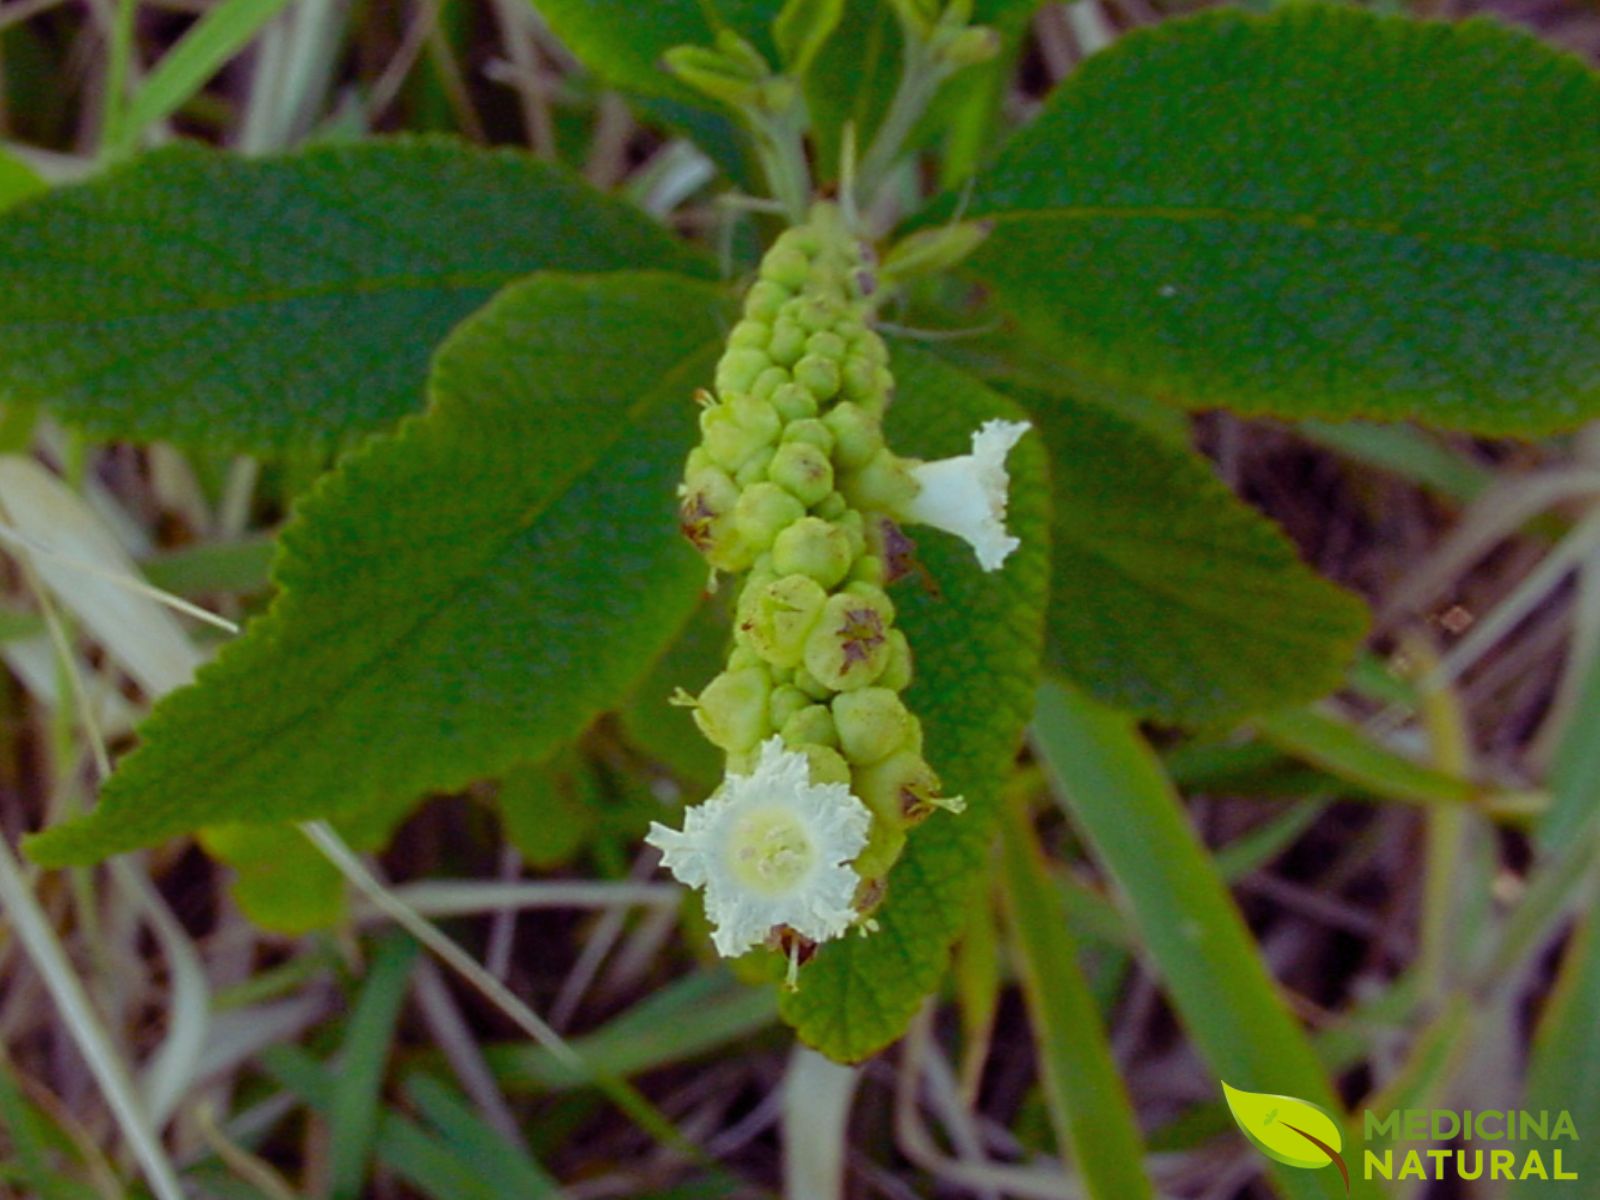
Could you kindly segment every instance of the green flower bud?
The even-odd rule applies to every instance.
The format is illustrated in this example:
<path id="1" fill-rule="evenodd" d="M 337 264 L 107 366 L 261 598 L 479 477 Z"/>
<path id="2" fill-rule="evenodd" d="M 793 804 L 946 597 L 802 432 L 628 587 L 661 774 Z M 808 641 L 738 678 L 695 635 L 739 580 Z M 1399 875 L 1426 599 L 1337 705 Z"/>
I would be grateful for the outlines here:
<path id="1" fill-rule="evenodd" d="M 780 733 L 786 744 L 793 746 L 811 744 L 838 749 L 841 744 L 834 717 L 826 706 L 819 704 L 809 704 L 791 715 L 780 728 Z"/>
<path id="2" fill-rule="evenodd" d="M 843 317 L 842 306 L 837 303 L 818 296 L 807 295 L 799 297 L 786 314 L 799 324 L 809 334 L 829 329 Z"/>
<path id="3" fill-rule="evenodd" d="M 815 508 L 816 515 L 827 520 L 836 520 L 850 511 L 849 506 L 842 495 L 835 491 L 818 504 Z"/>
<path id="4" fill-rule="evenodd" d="M 739 495 L 734 510 L 735 527 L 748 546 L 757 551 L 767 550 L 780 532 L 805 516 L 805 504 L 778 482 L 754 482 Z"/>
<path id="5" fill-rule="evenodd" d="M 809 707 L 816 707 L 810 697 L 792 684 L 785 684 L 774 688 L 769 701 L 769 715 L 772 726 L 782 732 L 787 728 L 787 724 L 795 714 Z M 835 745 L 837 741 L 831 741 L 825 744 Z"/>
<path id="6" fill-rule="evenodd" d="M 793 372 L 795 381 L 810 392 L 820 402 L 830 399 L 837 393 L 840 385 L 840 368 L 834 360 L 807 353 L 794 364 Z"/>
<path id="7" fill-rule="evenodd" d="M 791 379 L 790 373 L 783 367 L 774 365 L 766 368 L 756 377 L 750 388 L 750 394 L 753 398 L 770 401 L 778 389 L 788 384 Z"/>
<path id="8" fill-rule="evenodd" d="M 853 790 L 878 815 L 893 814 L 900 824 L 913 824 L 923 819 L 941 804 L 939 779 L 919 753 L 908 750 L 898 750 L 877 763 L 857 769 L 853 774 Z"/>
<path id="9" fill-rule="evenodd" d="M 850 349 L 852 353 L 864 357 L 876 365 L 887 367 L 890 361 L 888 348 L 882 337 L 873 330 L 863 325 L 858 334 L 850 339 Z"/>
<path id="10" fill-rule="evenodd" d="M 768 467 L 774 456 L 776 447 L 768 444 L 758 450 L 734 473 L 733 478 L 736 485 L 743 489 L 766 479 Z"/>
<path id="11" fill-rule="evenodd" d="M 802 664 L 795 668 L 793 676 L 793 684 L 815 701 L 822 702 L 829 701 L 835 692 L 811 674 Z"/>
<path id="12" fill-rule="evenodd" d="M 832 330 L 825 330 L 811 335 L 806 342 L 806 353 L 839 362 L 844 359 L 846 352 L 845 340 Z"/>
<path id="13" fill-rule="evenodd" d="M 760 277 L 777 283 L 793 290 L 799 290 L 805 286 L 810 272 L 811 262 L 807 256 L 791 245 L 786 245 L 780 241 L 773 246 L 763 258 L 760 267 Z"/>
<path id="14" fill-rule="evenodd" d="M 870 882 L 884 879 L 903 853 L 907 838 L 902 824 L 875 817 L 869 829 L 867 844 L 852 865 L 862 880 Z M 867 911 L 867 905 L 860 905 L 862 911 Z"/>
<path id="15" fill-rule="evenodd" d="M 810 577 L 826 588 L 831 588 L 845 578 L 852 560 L 848 536 L 836 526 L 816 517 L 805 517 L 790 525 L 778 534 L 773 544 L 774 567 L 782 574 L 799 573 Z"/>
<path id="16" fill-rule="evenodd" d="M 693 713 L 695 722 L 710 741 L 729 752 L 749 751 L 771 733 L 768 709 L 770 682 L 767 673 L 758 667 L 724 671 L 712 680 L 699 696 Z"/>
<path id="17" fill-rule="evenodd" d="M 807 332 L 796 322 L 781 316 L 772 327 L 766 350 L 773 362 L 788 367 L 796 363 L 806 349 Z"/>
<path id="18" fill-rule="evenodd" d="M 738 532 L 734 514 L 739 496 L 736 486 L 726 473 L 715 467 L 706 467 L 690 475 L 680 489 L 680 529 L 696 548 L 717 568 L 730 571 L 742 569 L 749 563 L 751 551 Z"/>
<path id="19" fill-rule="evenodd" d="M 774 248 L 782 248 L 795 250 L 809 260 L 816 257 L 822 250 L 822 243 L 816 231 L 808 226 L 794 226 L 785 230 L 775 239 Z"/>
<path id="20" fill-rule="evenodd" d="M 737 394 L 748 392 L 756 377 L 772 363 L 765 350 L 746 346 L 729 348 L 717 363 L 715 375 L 715 390 L 722 398 L 727 399 Z"/>
<path id="21" fill-rule="evenodd" d="M 910 715 L 896 692 L 880 685 L 842 693 L 833 699 L 832 710 L 841 750 L 848 761 L 857 766 L 865 766 L 881 760 L 905 746 L 909 733 Z"/>
<path id="22" fill-rule="evenodd" d="M 874 458 L 884 446 L 880 420 L 855 403 L 847 400 L 833 406 L 821 418 L 835 438 L 834 459 L 839 466 L 849 470 L 862 468 Z"/>
<path id="23" fill-rule="evenodd" d="M 850 509 L 836 520 L 836 524 L 846 536 L 852 561 L 864 554 L 866 549 L 863 518 L 859 512 Z"/>
<path id="24" fill-rule="evenodd" d="M 829 597 L 806 641 L 803 660 L 805 668 L 822 684 L 841 692 L 868 686 L 875 682 L 887 662 L 889 653 L 887 635 L 892 623 L 892 609 L 875 597 L 843 593 Z"/>
<path id="25" fill-rule="evenodd" d="M 726 669 L 730 671 L 738 671 L 750 668 L 766 669 L 764 662 L 754 650 L 746 646 L 736 644 L 729 654 Z"/>
<path id="26" fill-rule="evenodd" d="M 814 418 L 794 419 L 785 428 L 780 437 L 781 443 L 804 443 L 818 448 L 826 455 L 831 454 L 834 442 L 833 435 L 822 421 Z"/>
<path id="27" fill-rule="evenodd" d="M 732 401 L 712 405 L 702 410 L 699 419 L 704 448 L 715 463 L 734 472 L 760 450 L 774 443 L 783 425 L 773 404 L 741 395 Z"/>
<path id="28" fill-rule="evenodd" d="M 814 445 L 796 441 L 780 445 L 768 467 L 768 475 L 772 482 L 786 488 L 802 505 L 809 506 L 823 500 L 833 489 L 833 472 L 832 465 L 826 453 Z"/>
<path id="29" fill-rule="evenodd" d="M 770 341 L 772 334 L 771 326 L 767 323 L 756 319 L 745 318 L 735 324 L 729 334 L 727 344 L 729 348 L 751 348 L 764 350 Z"/>
<path id="30" fill-rule="evenodd" d="M 776 320 L 780 311 L 792 300 L 792 291 L 770 280 L 758 279 L 752 286 L 746 296 L 744 310 L 747 317 L 772 323 Z"/>
<path id="31" fill-rule="evenodd" d="M 880 586 L 886 581 L 887 572 L 884 561 L 875 555 L 869 554 L 861 554 L 852 565 L 849 577 L 850 581 L 861 581 Z"/>
<path id="32" fill-rule="evenodd" d="M 809 761 L 810 780 L 814 784 L 826 784 L 830 783 L 850 785 L 851 781 L 850 768 L 838 751 L 829 747 L 815 744 L 806 744 L 794 747 L 806 755 Z"/>
<path id="33" fill-rule="evenodd" d="M 911 683 L 913 676 L 913 661 L 909 644 L 904 633 L 898 629 L 893 629 L 888 633 L 889 645 L 889 653 L 888 662 L 878 680 L 878 685 L 898 692 L 903 690 Z"/>
<path id="34" fill-rule="evenodd" d="M 884 512 L 898 511 L 916 497 L 921 488 L 912 472 L 909 460 L 902 459 L 886 449 L 880 449 L 867 464 L 848 475 L 841 481 L 840 490 L 855 508 Z"/>
<path id="35" fill-rule="evenodd" d="M 775 409 L 785 421 L 796 422 L 815 417 L 819 406 L 816 398 L 804 387 L 791 381 L 784 384 L 775 390 L 770 399 Z"/>
<path id="36" fill-rule="evenodd" d="M 862 354 L 852 352 L 844 359 L 841 369 L 841 391 L 846 399 L 861 402 L 871 402 L 879 397 L 880 367 Z"/>
<path id="37" fill-rule="evenodd" d="M 767 661 L 782 667 L 794 667 L 801 662 L 808 637 L 825 606 L 826 594 L 820 584 L 805 575 L 793 574 L 784 576 L 760 588 L 742 616 L 740 628 L 748 644 Z"/>

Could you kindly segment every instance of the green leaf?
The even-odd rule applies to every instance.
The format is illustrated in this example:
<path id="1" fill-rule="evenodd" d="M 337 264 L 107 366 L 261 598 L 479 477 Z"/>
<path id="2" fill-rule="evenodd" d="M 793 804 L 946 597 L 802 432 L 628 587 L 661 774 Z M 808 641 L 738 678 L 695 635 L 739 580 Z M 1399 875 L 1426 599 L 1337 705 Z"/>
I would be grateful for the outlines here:
<path id="1" fill-rule="evenodd" d="M 569 746 L 542 764 L 519 764 L 501 779 L 496 798 L 501 812 L 506 838 L 530 865 L 544 870 L 569 863 L 594 833 L 599 819 L 595 781 L 584 758 Z"/>
<path id="2" fill-rule="evenodd" d="M 1267 1091 L 1300 1096 L 1332 1112 L 1340 1108 L 1310 1042 L 1285 1005 L 1242 918 L 1205 849 L 1187 821 L 1179 799 L 1132 717 L 1106 708 L 1067 685 L 1049 681 L 1040 689 L 1034 723 L 1034 744 L 1059 783 L 1061 804 L 1115 881 L 1130 918 L 1194 1044 L 1217 1077 Z M 1272 1172 L 1280 1192 L 1291 1200 L 1330 1200 L 1347 1195 L 1335 1172 L 1286 1169 Z M 1353 1177 L 1352 1194 L 1364 1200 L 1375 1200 L 1373 1186 Z"/>
<path id="3" fill-rule="evenodd" d="M 1420 23 L 1344 7 L 1292 3 L 1264 16 L 1224 9 L 1134 32 L 1084 64 L 982 176 L 967 215 L 992 219 L 996 232 L 971 262 L 1021 320 L 1057 345 L 1065 361 L 1104 382 L 1192 404 L 1293 416 L 1402 418 L 1473 431 L 1526 433 L 1575 426 L 1600 410 L 1600 145 L 1600 83 L 1583 65 L 1528 36 L 1490 22 Z"/>
<path id="4" fill-rule="evenodd" d="M 624 90 L 646 96 L 666 97 L 704 107 L 706 98 L 679 83 L 661 67 L 661 59 L 668 50 L 681 45 L 710 46 L 719 28 L 732 29 L 773 61 L 777 58 L 770 30 L 783 5 L 781 0 L 653 0 L 645 5 L 632 0 L 533 0 L 534 6 L 574 55 L 605 82 Z"/>
<path id="5" fill-rule="evenodd" d="M 1012 451 L 1009 527 L 1023 545 L 997 574 L 982 573 L 966 545 L 933 530 L 911 529 L 931 585 L 913 578 L 897 586 L 892 598 L 916 659 L 916 676 L 906 700 L 924 724 L 926 754 L 950 794 L 963 794 L 969 807 L 961 816 L 939 812 L 912 833 L 903 856 L 891 873 L 877 933 L 829 942 L 801 972 L 799 990 L 783 997 L 781 1011 L 804 1041 L 835 1060 L 854 1061 L 867 1057 L 898 1037 L 945 972 L 950 944 L 965 923 L 994 829 L 1002 790 L 1032 703 L 1048 574 L 1048 488 L 1043 445 L 1029 436 Z M 1013 405 L 962 372 L 922 352 L 898 346 L 893 354 L 898 396 L 887 421 L 890 442 L 901 453 L 933 458 L 967 452 L 971 431 L 987 418 L 1017 418 Z"/>
<path id="6" fill-rule="evenodd" d="M 1593 912 L 1586 915 L 1571 939 L 1535 1035 L 1523 1108 L 1529 1111 L 1570 1112 L 1579 1139 L 1558 1141 L 1552 1148 L 1561 1150 L 1564 1169 L 1589 1182 L 1600 1174 L 1600 1140 L 1588 1133 L 1600 1126 L 1600 1090 L 1593 1087 L 1593 1067 L 1600 1053 L 1600 935 Z M 1566 1188 L 1544 1182 L 1523 1181 L 1510 1188 L 1514 1200 L 1541 1200 L 1553 1193 L 1577 1196 L 1593 1185 L 1575 1183 Z"/>
<path id="7" fill-rule="evenodd" d="M 29 165 L 8 152 L 0 151 L 0 209 L 8 208 L 20 201 L 47 189 L 47 185 Z"/>
<path id="8" fill-rule="evenodd" d="M 722 779 L 724 756 L 699 730 L 688 707 L 669 704 L 669 699 L 679 687 L 695 694 L 724 668 L 731 639 L 732 617 L 726 588 L 704 599 L 667 651 L 654 663 L 634 693 L 619 710 L 620 723 L 631 742 L 677 774 L 684 782 L 704 788 L 708 792 Z"/>
<path id="9" fill-rule="evenodd" d="M 834 32 L 842 19 L 845 0 L 786 0 L 774 21 L 773 36 L 787 72 L 803 80 L 820 48 Z"/>
<path id="10" fill-rule="evenodd" d="M 304 500 L 284 534 L 275 573 L 281 592 L 271 609 L 186 687 L 164 700 L 142 730 L 143 744 L 121 761 L 93 814 L 38 836 L 29 846 L 41 862 L 87 861 L 220 821 L 271 822 L 357 811 L 377 797 L 450 789 L 549 754 L 622 696 L 686 618 L 705 579 L 703 566 L 677 532 L 672 489 L 694 434 L 693 386 L 709 376 L 720 338 L 721 292 L 712 286 L 661 274 L 620 274 L 596 277 L 542 275 L 508 289 L 441 348 L 432 379 L 433 408 L 351 455 Z"/>
<path id="11" fill-rule="evenodd" d="M 479 150 L 446 140 L 392 140 L 324 147 L 276 158 L 245 159 L 185 146 L 164 150 L 84 185 L 58 189 L 0 215 L 0 385 L 100 434 L 264 450 L 333 441 L 382 427 L 422 407 L 427 363 L 440 340 L 502 285 L 535 270 L 605 271 L 630 267 L 696 268 L 700 260 L 641 213 L 602 197 L 560 169 L 511 152 Z"/>
<path id="12" fill-rule="evenodd" d="M 338 1068 L 332 1084 L 329 1111 L 329 1193 L 333 1200 L 353 1200 L 362 1194 L 380 1123 L 382 1083 L 418 945 L 408 938 L 394 933 L 380 943 L 355 1003 L 341 1046 Z"/>
<path id="13" fill-rule="evenodd" d="M 1036 403 L 1033 414 L 1048 442 L 1055 495 L 1049 655 L 1059 669 L 1102 701 L 1168 722 L 1220 724 L 1254 713 L 1314 698 L 1337 688 L 1365 630 L 1365 610 L 1358 600 L 1304 567 L 1293 546 L 1274 525 L 1236 498 L 1197 455 L 1100 406 L 1053 398 Z"/>
<path id="14" fill-rule="evenodd" d="M 1119 1075 L 1096 1004 L 1079 963 L 1076 943 L 1038 840 L 1022 806 L 1013 805 L 1002 821 L 1003 869 L 1001 874 L 1019 966 L 1047 1100 L 1060 1147 L 1069 1154 L 1092 1200 L 1140 1200 L 1154 1195 L 1143 1165 L 1144 1147 L 1125 1083 Z"/>

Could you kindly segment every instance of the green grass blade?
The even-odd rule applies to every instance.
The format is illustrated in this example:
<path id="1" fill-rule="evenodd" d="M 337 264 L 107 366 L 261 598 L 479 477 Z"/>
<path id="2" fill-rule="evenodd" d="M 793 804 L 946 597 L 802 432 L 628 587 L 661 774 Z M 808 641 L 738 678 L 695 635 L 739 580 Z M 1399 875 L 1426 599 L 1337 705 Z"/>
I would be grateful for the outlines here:
<path id="1" fill-rule="evenodd" d="M 1600 1138 L 1585 1132 L 1600 1129 L 1600 1089 L 1593 1086 L 1594 1064 L 1600 1060 L 1600 936 L 1594 916 L 1588 918 L 1573 937 L 1535 1037 L 1524 1108 L 1530 1111 L 1569 1112 L 1580 1140 L 1555 1142 L 1550 1149 L 1562 1149 L 1564 1169 L 1589 1182 L 1600 1176 Z M 1592 1183 L 1565 1184 L 1521 1182 L 1511 1189 L 1511 1200 L 1539 1200 L 1551 1194 L 1576 1196 L 1591 1193 Z"/>
<path id="2" fill-rule="evenodd" d="M 174 113 L 203 87 L 229 59 L 241 51 L 286 4 L 289 0 L 226 0 L 209 10 L 158 63 L 108 133 L 109 149 L 116 154 L 129 152 L 146 129 Z"/>
<path id="3" fill-rule="evenodd" d="M 1143 1143 L 1127 1090 L 1116 1068 L 1095 1001 L 1079 967 L 1074 940 L 1037 840 L 1023 809 L 1013 804 L 1003 821 L 1003 891 L 1052 1121 L 1062 1152 L 1069 1152 L 1093 1200 L 1138 1200 L 1154 1195 L 1142 1167 Z"/>
<path id="4" fill-rule="evenodd" d="M 720 971 L 696 973 L 663 989 L 593 1033 L 571 1039 L 570 1046 L 591 1069 L 613 1078 L 625 1078 L 654 1068 L 690 1059 L 770 1026 L 778 1021 L 776 997 L 770 989 L 746 987 Z M 499 1084 L 508 1091 L 561 1090 L 584 1086 L 590 1082 L 543 1047 L 520 1043 L 485 1046 L 485 1057 Z"/>
<path id="5" fill-rule="evenodd" d="M 1307 1038 L 1284 1005 L 1245 924 L 1205 850 L 1189 826 L 1177 796 L 1131 718 L 1100 705 L 1057 682 L 1042 685 L 1034 725 L 1035 745 L 1061 785 L 1063 804 L 1125 896 L 1131 919 L 1159 969 L 1172 1002 L 1212 1071 L 1238 1088 L 1297 1096 L 1335 1112 L 1342 1109 Z M 1335 1200 L 1346 1193 L 1335 1170 L 1300 1170 L 1273 1165 L 1273 1179 L 1282 1194 L 1295 1200 Z M 1352 1196 L 1376 1197 L 1371 1185 L 1353 1177 Z"/>
<path id="6" fill-rule="evenodd" d="M 359 1200 L 379 1123 L 381 1089 L 395 1029 L 417 947 L 409 938 L 394 936 L 379 943 L 347 1029 L 341 1049 L 329 1117 L 331 1136 L 330 1192 L 334 1200 Z"/>
<path id="7" fill-rule="evenodd" d="M 524 1153 L 483 1121 L 461 1097 L 435 1078 L 419 1074 L 408 1079 L 405 1088 L 406 1095 L 456 1156 L 473 1164 L 497 1200 L 537 1200 L 560 1195 L 559 1184 Z"/>

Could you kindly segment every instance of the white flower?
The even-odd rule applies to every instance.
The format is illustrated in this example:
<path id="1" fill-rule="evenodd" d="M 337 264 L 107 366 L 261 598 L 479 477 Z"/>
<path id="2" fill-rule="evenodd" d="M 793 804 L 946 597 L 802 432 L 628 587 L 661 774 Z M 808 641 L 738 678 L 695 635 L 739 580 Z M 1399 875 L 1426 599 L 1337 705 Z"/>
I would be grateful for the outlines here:
<path id="1" fill-rule="evenodd" d="M 731 958 L 764 941 L 775 926 L 787 926 L 816 943 L 842 935 L 858 917 L 853 901 L 861 879 L 850 864 L 866 845 L 871 812 L 844 784 L 812 784 L 807 756 L 785 748 L 781 739 L 773 736 L 763 744 L 753 774 L 728 776 L 712 797 L 687 811 L 681 833 L 654 822 L 645 840 L 663 851 L 663 864 L 685 885 L 704 888 L 706 911 L 714 926 L 713 941 L 719 953 Z"/>
<path id="2" fill-rule="evenodd" d="M 961 537 L 972 546 L 984 571 L 995 571 L 1021 543 L 1005 529 L 1010 478 L 1004 463 L 1010 450 L 1030 427 L 1029 423 L 989 419 L 973 434 L 971 454 L 920 464 L 911 470 L 921 489 L 900 515 L 914 522 L 931 525 Z"/>

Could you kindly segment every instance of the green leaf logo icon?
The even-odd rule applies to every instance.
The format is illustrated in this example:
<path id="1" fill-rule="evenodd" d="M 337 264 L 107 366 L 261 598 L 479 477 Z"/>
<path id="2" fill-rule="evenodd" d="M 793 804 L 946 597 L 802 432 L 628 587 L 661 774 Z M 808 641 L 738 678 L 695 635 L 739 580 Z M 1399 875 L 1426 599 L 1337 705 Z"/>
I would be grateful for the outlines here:
<path id="1" fill-rule="evenodd" d="M 1297 1168 L 1314 1169 L 1333 1164 L 1338 1168 L 1349 1192 L 1348 1169 L 1341 1156 L 1342 1132 L 1339 1123 L 1321 1107 L 1291 1096 L 1249 1092 L 1234 1088 L 1224 1081 L 1222 1085 L 1229 1108 L 1243 1133 L 1261 1152 L 1276 1161 Z"/>

